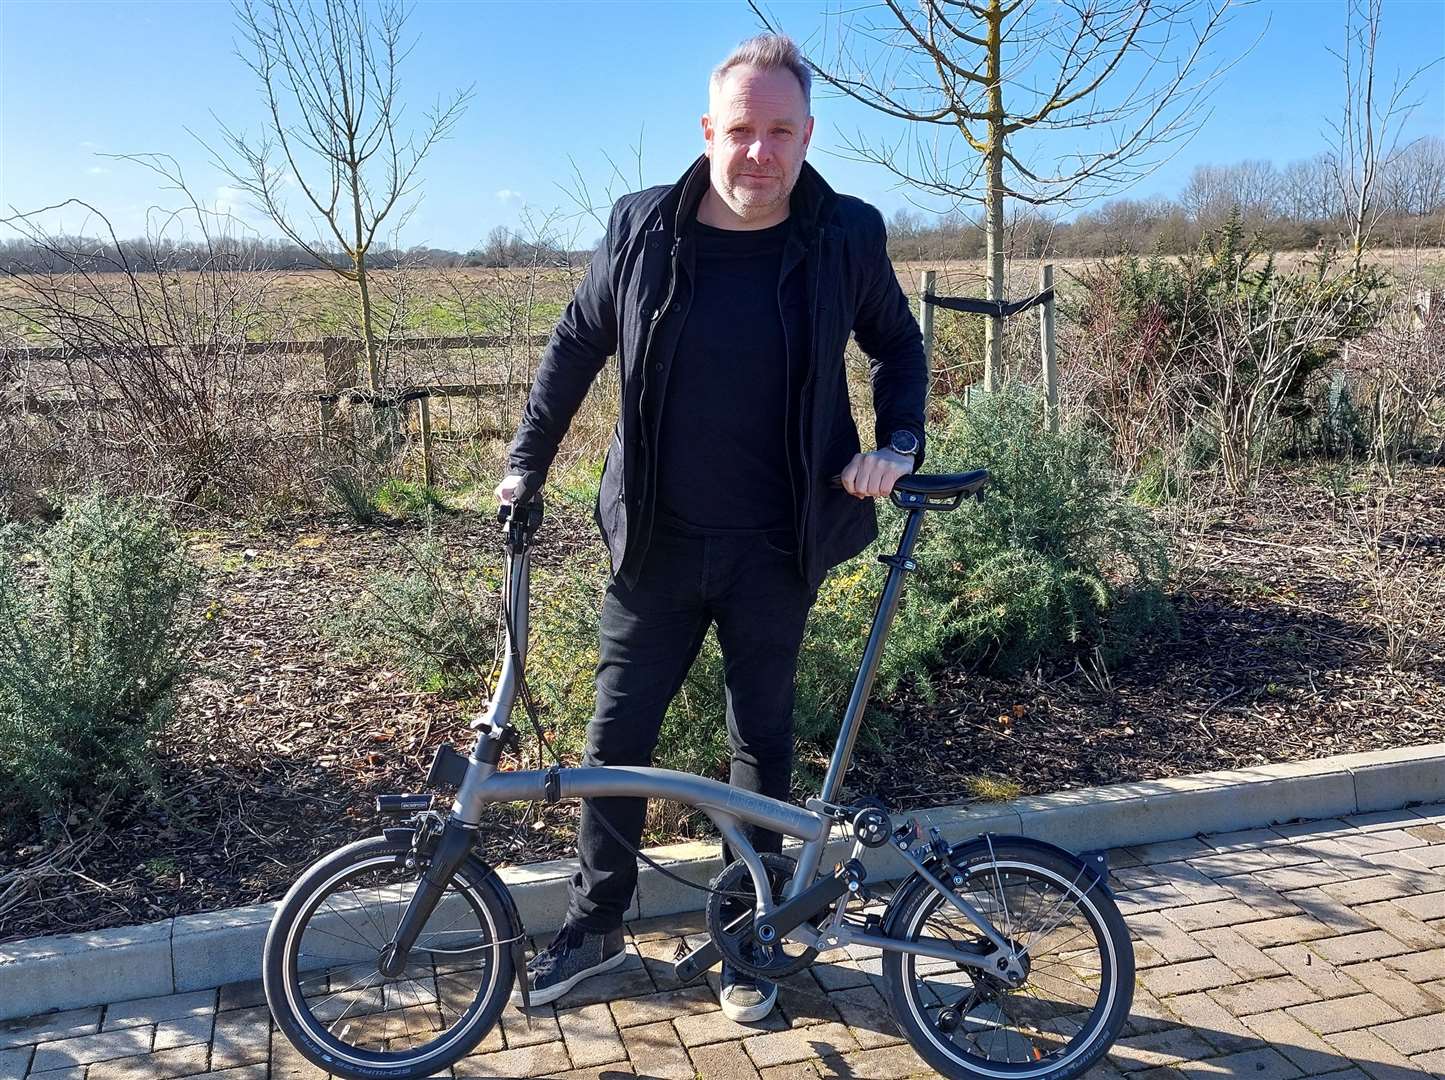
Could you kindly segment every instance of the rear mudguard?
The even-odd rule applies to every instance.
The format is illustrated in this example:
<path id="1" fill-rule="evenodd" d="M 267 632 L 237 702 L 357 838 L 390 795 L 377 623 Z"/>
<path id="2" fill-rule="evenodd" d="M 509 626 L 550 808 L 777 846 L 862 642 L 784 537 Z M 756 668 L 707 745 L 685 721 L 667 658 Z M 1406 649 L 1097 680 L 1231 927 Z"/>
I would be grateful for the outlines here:
<path id="1" fill-rule="evenodd" d="M 1076 854 L 1046 841 L 1019 835 L 982 834 L 969 840 L 952 845 L 949 849 L 949 861 L 970 859 L 979 854 L 988 855 L 991 840 L 994 846 L 1006 844 L 1015 847 L 1023 847 L 1049 853 L 1080 865 L 1082 874 L 1108 894 L 1107 865 L 1101 853 Z M 889 903 L 881 925 L 881 932 L 886 936 L 894 936 L 894 924 L 904 906 L 902 902 L 914 886 L 929 884 L 915 871 L 899 883 Z M 942 872 L 942 862 L 936 854 L 931 853 L 923 860 L 926 868 L 946 882 L 952 884 Z"/>
<path id="2" fill-rule="evenodd" d="M 474 851 L 469 853 L 466 860 L 473 870 L 478 882 L 489 882 L 502 903 L 511 927 L 510 934 L 512 938 L 510 950 L 524 1009 L 530 1006 L 526 974 L 526 930 L 518 909 L 508 887 L 493 867 Z M 386 840 L 410 844 L 416 830 L 410 827 L 386 827 L 383 831 Z"/>

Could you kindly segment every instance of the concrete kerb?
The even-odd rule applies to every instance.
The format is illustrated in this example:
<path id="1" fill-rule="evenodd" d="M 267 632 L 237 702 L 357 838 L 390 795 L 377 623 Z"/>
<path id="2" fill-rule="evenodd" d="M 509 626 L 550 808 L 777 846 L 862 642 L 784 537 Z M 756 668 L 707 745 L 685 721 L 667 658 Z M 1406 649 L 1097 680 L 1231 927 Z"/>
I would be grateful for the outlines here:
<path id="1" fill-rule="evenodd" d="M 922 829 L 935 824 L 950 842 L 983 832 L 1023 834 L 1077 850 L 1109 848 L 1385 810 L 1445 800 L 1445 744 L 1430 745 L 1064 792 L 994 804 L 953 806 L 916 813 Z M 259 953 L 275 904 L 264 904 L 97 932 L 27 939 L 0 945 L 0 1019 L 206 988 L 259 977 Z M 500 870 L 532 934 L 550 934 L 565 916 L 567 882 L 576 868 L 576 860 L 558 860 Z M 630 920 L 698 910 L 702 895 L 643 865 Z M 717 844 L 699 842 L 649 849 L 649 856 L 686 880 L 704 884 L 721 868 Z M 867 852 L 870 879 L 891 881 L 903 875 L 906 865 L 890 848 Z M 841 836 L 829 848 L 828 860 L 846 857 L 852 842 Z"/>

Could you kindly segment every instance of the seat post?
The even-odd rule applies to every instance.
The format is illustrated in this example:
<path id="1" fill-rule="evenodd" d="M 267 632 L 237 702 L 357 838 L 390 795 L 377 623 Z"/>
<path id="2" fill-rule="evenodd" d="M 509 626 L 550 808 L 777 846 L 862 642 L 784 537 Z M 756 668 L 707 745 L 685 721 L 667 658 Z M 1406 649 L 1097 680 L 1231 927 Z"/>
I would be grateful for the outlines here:
<path id="1" fill-rule="evenodd" d="M 836 803 L 875 676 L 883 647 L 899 603 L 905 574 L 913 568 L 911 555 L 924 511 L 918 508 L 909 512 L 897 552 L 892 556 L 878 556 L 890 569 L 874 615 L 869 635 L 820 795 L 824 801 Z"/>

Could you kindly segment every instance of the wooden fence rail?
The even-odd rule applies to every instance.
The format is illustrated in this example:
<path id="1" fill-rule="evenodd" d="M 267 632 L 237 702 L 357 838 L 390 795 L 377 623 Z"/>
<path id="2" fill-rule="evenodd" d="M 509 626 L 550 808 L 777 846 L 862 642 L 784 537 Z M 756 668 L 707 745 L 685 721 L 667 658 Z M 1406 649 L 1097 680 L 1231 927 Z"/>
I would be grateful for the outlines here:
<path id="1" fill-rule="evenodd" d="M 287 391 L 249 391 L 230 395 L 232 400 L 256 403 L 308 400 L 318 403 L 319 443 L 324 447 L 335 424 L 337 403 L 370 404 L 376 409 L 407 409 L 412 402 L 418 402 L 418 423 L 422 445 L 424 482 L 429 486 L 433 483 L 432 448 L 438 437 L 432 430 L 430 398 L 481 397 L 502 392 L 507 386 L 501 382 L 421 384 L 371 388 L 360 385 L 359 359 L 365 354 L 360 340 L 329 336 L 321 339 L 256 341 L 194 345 L 140 345 L 110 352 L 159 356 L 183 351 L 193 356 L 250 355 L 322 355 L 325 386 Z M 131 401 L 121 396 L 25 396 L 0 398 L 0 416 L 30 415 L 47 416 L 80 411 L 100 411 L 124 407 Z M 544 346 L 550 335 L 538 334 L 522 337 L 487 335 L 393 339 L 382 344 L 383 349 L 447 351 L 518 344 L 528 348 Z M 0 346 L 0 372 L 18 359 L 34 362 L 82 360 L 104 351 L 98 348 Z"/>

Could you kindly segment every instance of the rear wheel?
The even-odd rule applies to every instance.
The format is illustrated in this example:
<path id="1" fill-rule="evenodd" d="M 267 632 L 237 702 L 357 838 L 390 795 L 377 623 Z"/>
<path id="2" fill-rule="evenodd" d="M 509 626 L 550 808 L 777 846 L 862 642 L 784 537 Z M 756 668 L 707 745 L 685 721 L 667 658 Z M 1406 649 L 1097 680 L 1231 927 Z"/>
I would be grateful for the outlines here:
<path id="1" fill-rule="evenodd" d="M 339 849 L 309 867 L 283 900 L 270 927 L 262 956 L 266 999 L 281 1030 L 302 1055 L 322 1069 L 345 1078 L 409 1080 L 442 1071 L 469 1052 L 495 1024 L 508 999 L 514 971 L 510 941 L 521 931 L 513 925 L 512 907 L 494 873 L 474 858 L 463 861 L 418 937 L 402 974 L 388 979 L 377 966 L 420 879 L 421 870 L 405 866 L 411 847 L 406 841 L 371 838 Z"/>
<path id="2" fill-rule="evenodd" d="M 1121 915 L 1101 883 L 1083 863 L 1063 853 L 997 838 L 990 847 L 980 841 L 957 848 L 950 859 L 960 883 L 953 890 L 1020 951 L 1028 977 L 1016 988 L 983 971 L 943 960 L 889 951 L 884 954 L 883 969 L 894 1019 L 919 1055 L 945 1077 L 1008 1080 L 1071 1080 L 1096 1065 L 1122 1030 L 1132 1003 L 1134 972 L 1133 946 Z M 990 947 L 971 921 L 926 881 L 916 879 L 891 901 L 883 924 L 886 935 L 909 940 L 928 938 L 966 948 Z"/>

